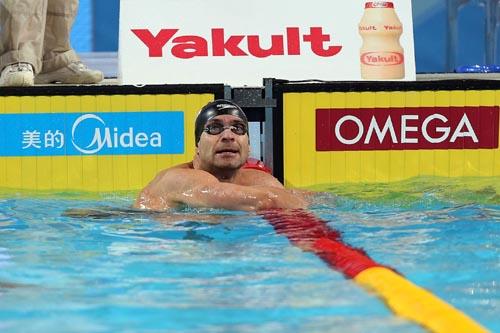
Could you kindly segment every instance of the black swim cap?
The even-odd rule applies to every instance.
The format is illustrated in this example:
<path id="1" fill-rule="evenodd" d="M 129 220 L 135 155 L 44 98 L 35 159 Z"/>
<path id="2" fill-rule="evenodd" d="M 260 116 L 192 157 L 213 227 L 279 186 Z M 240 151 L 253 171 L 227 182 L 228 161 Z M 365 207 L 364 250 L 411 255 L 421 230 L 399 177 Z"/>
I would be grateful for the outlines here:
<path id="1" fill-rule="evenodd" d="M 243 120 L 248 129 L 248 121 L 246 116 L 242 109 L 236 104 L 230 101 L 222 99 L 220 99 L 209 103 L 202 108 L 199 112 L 195 122 L 195 142 L 196 146 L 197 146 L 206 124 L 210 119 L 219 115 L 232 115 L 238 117 Z"/>

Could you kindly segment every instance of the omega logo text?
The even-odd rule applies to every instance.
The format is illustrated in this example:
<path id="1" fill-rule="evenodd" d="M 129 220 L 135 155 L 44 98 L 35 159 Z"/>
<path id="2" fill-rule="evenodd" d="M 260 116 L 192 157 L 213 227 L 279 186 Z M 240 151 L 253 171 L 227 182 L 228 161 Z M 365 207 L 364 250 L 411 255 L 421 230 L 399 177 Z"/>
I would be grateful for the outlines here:
<path id="1" fill-rule="evenodd" d="M 422 107 L 420 108 L 376 108 L 354 109 L 316 109 L 316 150 L 321 151 L 377 150 L 446 149 L 461 149 L 498 148 L 499 140 L 499 128 L 491 124 L 499 124 L 499 107 Z"/>

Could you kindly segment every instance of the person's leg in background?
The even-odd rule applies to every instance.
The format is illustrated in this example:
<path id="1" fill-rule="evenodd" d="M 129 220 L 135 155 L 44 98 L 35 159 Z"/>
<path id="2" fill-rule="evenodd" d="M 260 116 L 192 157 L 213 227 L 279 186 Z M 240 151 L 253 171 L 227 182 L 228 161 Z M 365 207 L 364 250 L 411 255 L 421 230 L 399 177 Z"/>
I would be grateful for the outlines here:
<path id="1" fill-rule="evenodd" d="M 91 84 L 100 82 L 103 78 L 102 72 L 95 70 L 91 70 L 81 63 L 78 56 L 71 46 L 70 41 L 70 34 L 73 23 L 77 14 L 79 2 L 78 0 L 48 0 L 46 25 L 44 42 L 43 47 L 43 63 L 41 72 L 35 78 L 35 83 L 52 83 L 56 82 L 74 84 Z"/>
<path id="2" fill-rule="evenodd" d="M 42 70 L 42 57 L 44 33 L 46 21 L 47 0 L 0 0 L 0 86 L 32 86 L 34 75 Z"/>

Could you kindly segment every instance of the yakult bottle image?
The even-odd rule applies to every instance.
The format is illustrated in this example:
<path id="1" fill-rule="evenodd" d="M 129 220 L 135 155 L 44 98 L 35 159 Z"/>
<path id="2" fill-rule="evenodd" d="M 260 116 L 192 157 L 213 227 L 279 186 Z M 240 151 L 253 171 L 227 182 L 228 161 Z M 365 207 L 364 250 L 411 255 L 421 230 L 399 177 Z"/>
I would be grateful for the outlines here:
<path id="1" fill-rule="evenodd" d="M 373 2 L 366 2 L 364 13 L 358 27 L 361 36 L 363 40 L 362 46 L 360 50 L 360 55 L 361 75 L 363 79 L 374 80 L 380 80 L 401 79 L 405 77 L 404 66 L 404 51 L 400 44 L 399 40 L 403 30 L 402 25 L 395 11 L 393 2 L 383 1 L 377 1 Z"/>

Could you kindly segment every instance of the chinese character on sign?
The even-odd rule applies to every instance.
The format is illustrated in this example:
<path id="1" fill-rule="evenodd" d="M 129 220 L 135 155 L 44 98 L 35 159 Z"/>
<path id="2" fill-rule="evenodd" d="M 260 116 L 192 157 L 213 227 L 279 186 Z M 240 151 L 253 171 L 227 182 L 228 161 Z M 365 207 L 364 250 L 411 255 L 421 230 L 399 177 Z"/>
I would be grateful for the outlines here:
<path id="1" fill-rule="evenodd" d="M 31 147 L 40 149 L 41 147 L 40 132 L 35 130 L 33 131 L 29 131 L 27 130 L 22 133 L 23 134 L 23 138 L 22 142 L 23 146 L 22 149 L 26 149 Z"/>
<path id="2" fill-rule="evenodd" d="M 64 137 L 63 133 L 58 130 L 54 133 L 50 130 L 48 130 L 45 134 L 44 141 L 45 139 L 45 143 L 44 147 L 48 147 L 60 149 L 64 146 Z"/>

